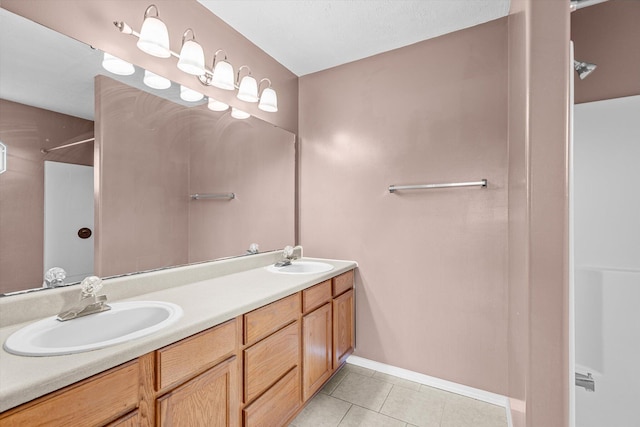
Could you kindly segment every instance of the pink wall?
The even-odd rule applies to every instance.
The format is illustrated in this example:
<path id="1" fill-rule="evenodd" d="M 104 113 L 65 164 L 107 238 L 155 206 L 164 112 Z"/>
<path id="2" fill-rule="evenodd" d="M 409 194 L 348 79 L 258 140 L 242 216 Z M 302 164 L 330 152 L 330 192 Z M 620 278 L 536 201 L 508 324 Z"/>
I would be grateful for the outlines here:
<path id="1" fill-rule="evenodd" d="M 94 0 L 2 0 L 2 7 L 69 36 L 120 57 L 163 76 L 247 111 L 253 115 L 290 131 L 297 132 L 298 109 L 298 84 L 296 76 L 205 8 L 195 0 L 136 0 L 116 1 Z M 140 30 L 145 9 L 152 3 L 156 4 L 161 17 L 168 26 L 172 51 L 179 52 L 183 31 L 191 27 L 205 50 L 206 60 L 210 67 L 216 49 L 225 49 L 229 59 L 236 69 L 242 65 L 249 65 L 257 78 L 269 77 L 278 95 L 278 113 L 269 113 L 259 110 L 256 105 L 237 100 L 233 92 L 210 87 L 205 88 L 195 78 L 177 69 L 175 58 L 161 59 L 146 54 L 137 49 L 134 37 L 121 34 L 113 25 L 113 21 L 124 21 L 131 25 L 136 31 Z"/>
<path id="2" fill-rule="evenodd" d="M 244 254 L 252 243 L 258 243 L 261 250 L 273 250 L 294 244 L 295 201 L 295 135 L 257 119 L 239 120 L 230 117 L 229 113 L 214 113 L 206 109 L 194 109 L 191 115 L 190 137 L 189 182 L 190 194 L 201 193 L 220 193 L 235 192 L 236 198 L 230 201 L 216 200 L 190 200 L 189 205 L 189 262 L 194 262 Z"/>
<path id="3" fill-rule="evenodd" d="M 528 243 L 529 227 L 528 198 L 529 194 L 528 171 L 528 152 L 529 144 L 527 107 L 529 86 L 527 65 L 529 61 L 528 45 L 530 41 L 527 36 L 528 0 L 513 0 L 511 4 L 511 13 L 508 18 L 509 36 L 509 179 L 508 201 L 509 221 L 508 231 L 509 239 L 509 262 L 508 266 L 509 300 L 508 355 L 509 382 L 508 386 L 513 423 L 515 427 L 525 427 L 529 355 L 529 310 L 528 306 L 529 290 L 529 247 Z"/>
<path id="4" fill-rule="evenodd" d="M 305 255 L 353 259 L 359 262 L 357 281 L 357 354 L 366 358 L 506 395 L 507 391 L 507 22 L 506 18 L 300 78 L 300 127 L 301 149 L 300 203 L 300 233 Z M 391 194 L 386 190 L 390 184 L 474 181 L 487 177 L 490 187 L 410 192 Z"/>
<path id="5" fill-rule="evenodd" d="M 104 76 L 97 76 L 95 80 L 96 106 L 96 196 L 95 273 L 101 277 L 171 266 L 186 264 L 188 260 L 188 191 L 189 131 L 188 110 L 179 105 L 128 86 Z"/>
<path id="6" fill-rule="evenodd" d="M 0 99 L 0 139 L 8 148 L 7 160 L 8 170 L 0 176 L 0 293 L 12 292 L 41 286 L 43 278 L 44 188 L 44 161 L 48 160 L 68 163 L 93 165 L 93 144 L 89 143 L 45 154 L 39 151 L 43 148 L 50 148 L 93 136 L 93 122 L 83 119 Z"/>
<path id="7" fill-rule="evenodd" d="M 575 79 L 575 102 L 580 103 L 640 94 L 640 53 L 638 53 L 638 40 L 640 40 L 640 1 L 611 0 L 604 3 L 580 9 L 571 14 L 571 38 L 574 42 L 575 55 L 576 59 L 597 64 L 597 69 L 584 80 Z"/>
<path id="8" fill-rule="evenodd" d="M 569 63 L 569 10 L 563 2 L 531 1 L 530 19 L 529 114 L 529 197 L 530 263 L 529 268 L 530 352 L 528 386 L 531 392 L 527 404 L 527 426 L 563 426 L 568 424 L 568 398 L 569 394 L 568 353 L 568 153 L 569 74 L 573 72 Z"/>
<path id="9" fill-rule="evenodd" d="M 569 409 L 568 334 L 568 142 L 569 76 L 572 71 L 569 64 L 569 10 L 565 3 L 528 0 L 513 1 L 509 25 L 509 306 L 509 394 L 515 426 L 546 427 L 567 426 Z"/>

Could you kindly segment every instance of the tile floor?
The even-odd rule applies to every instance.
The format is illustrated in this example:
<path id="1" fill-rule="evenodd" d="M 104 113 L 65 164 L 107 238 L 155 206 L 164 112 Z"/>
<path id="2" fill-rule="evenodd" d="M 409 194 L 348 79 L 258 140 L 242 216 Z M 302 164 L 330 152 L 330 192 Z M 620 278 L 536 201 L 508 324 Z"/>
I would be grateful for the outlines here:
<path id="1" fill-rule="evenodd" d="M 369 369 L 347 363 L 308 404 L 288 427 L 352 427 L 357 426 L 374 427 L 507 427 L 505 408 L 399 378 Z"/>

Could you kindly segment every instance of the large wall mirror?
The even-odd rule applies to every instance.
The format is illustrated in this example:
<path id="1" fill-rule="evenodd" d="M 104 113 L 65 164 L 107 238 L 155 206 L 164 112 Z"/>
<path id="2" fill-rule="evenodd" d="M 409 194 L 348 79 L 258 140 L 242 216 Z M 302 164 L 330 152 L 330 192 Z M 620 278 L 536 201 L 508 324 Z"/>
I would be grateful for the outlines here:
<path id="1" fill-rule="evenodd" d="M 229 111 L 215 112 L 207 108 L 207 98 L 195 100 L 181 95 L 181 86 L 174 83 L 164 90 L 148 88 L 144 83 L 145 71 L 136 67 L 132 76 L 113 75 L 102 67 L 103 52 L 0 8 L 0 76 L 0 140 L 6 148 L 6 170 L 0 174 L 0 295 L 42 287 L 45 272 L 56 266 L 66 270 L 66 283 L 74 283 L 91 274 L 107 277 L 218 259 L 245 254 L 252 243 L 258 244 L 261 252 L 278 249 L 295 242 L 295 135 L 253 117 L 243 120 L 232 118 Z"/>

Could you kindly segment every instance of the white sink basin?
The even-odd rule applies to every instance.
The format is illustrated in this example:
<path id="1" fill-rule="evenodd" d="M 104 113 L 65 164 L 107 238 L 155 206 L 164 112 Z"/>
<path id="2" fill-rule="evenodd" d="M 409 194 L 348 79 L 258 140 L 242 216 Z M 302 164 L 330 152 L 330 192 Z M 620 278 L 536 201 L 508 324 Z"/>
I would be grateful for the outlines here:
<path id="1" fill-rule="evenodd" d="M 4 349 L 13 354 L 29 356 L 48 356 L 77 353 L 106 347 L 139 338 L 156 332 L 174 323 L 181 317 L 183 312 L 180 306 L 171 303 L 156 301 L 136 301 L 128 302 L 110 303 L 111 310 L 85 316 L 62 322 L 57 320 L 55 316 L 44 319 L 25 326 L 8 337 L 4 344 Z"/>
<path id="2" fill-rule="evenodd" d="M 285 274 L 312 274 L 321 273 L 333 270 L 335 267 L 328 263 L 312 261 L 292 261 L 292 264 L 282 267 L 276 267 L 272 264 L 264 268 L 271 272 Z"/>

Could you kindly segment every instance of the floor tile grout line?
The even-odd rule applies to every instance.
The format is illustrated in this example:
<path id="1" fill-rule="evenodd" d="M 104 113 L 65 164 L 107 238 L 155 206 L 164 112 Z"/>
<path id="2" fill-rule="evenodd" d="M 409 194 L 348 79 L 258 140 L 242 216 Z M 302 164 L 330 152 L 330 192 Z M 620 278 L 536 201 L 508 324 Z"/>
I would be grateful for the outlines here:
<path id="1" fill-rule="evenodd" d="M 395 386 L 394 384 L 391 384 L 391 389 L 390 387 L 389 391 L 385 397 L 385 398 L 381 405 L 379 410 L 376 412 L 381 413 L 380 411 L 381 411 L 388 398 Z"/>
<path id="2" fill-rule="evenodd" d="M 356 406 L 367 411 L 370 411 L 378 414 L 391 419 L 404 423 L 407 425 L 410 423 L 402 419 L 386 414 L 379 412 L 377 412 L 371 409 L 354 403 L 348 402 L 338 398 L 336 398 L 336 399 L 349 403 L 351 403 L 351 406 L 349 410 L 351 410 L 352 407 Z"/>
<path id="3" fill-rule="evenodd" d="M 393 389 L 396 385 L 392 383 L 392 387 L 386 397 L 380 409 L 380 411 L 378 411 L 379 414 L 390 418 L 404 423 L 408 426 L 409 422 L 403 419 L 397 418 L 391 415 L 380 412 L 384 406 Z M 416 390 L 412 390 L 410 391 L 414 391 Z M 403 387 L 403 388 L 407 389 L 404 387 Z M 403 386 L 398 386 L 401 387 Z"/>
<path id="4" fill-rule="evenodd" d="M 354 405 L 355 404 L 351 404 L 349 408 L 342 417 L 338 423 L 336 427 L 339 427 L 340 425 L 347 415 L 351 410 Z"/>

